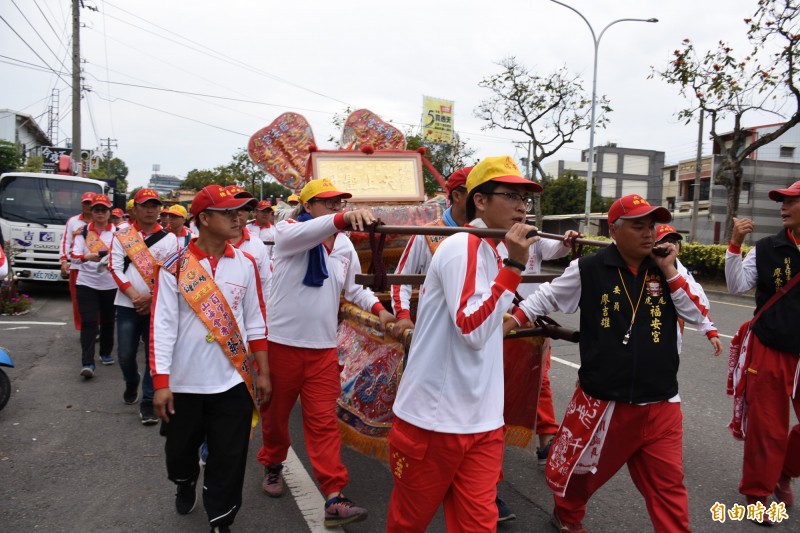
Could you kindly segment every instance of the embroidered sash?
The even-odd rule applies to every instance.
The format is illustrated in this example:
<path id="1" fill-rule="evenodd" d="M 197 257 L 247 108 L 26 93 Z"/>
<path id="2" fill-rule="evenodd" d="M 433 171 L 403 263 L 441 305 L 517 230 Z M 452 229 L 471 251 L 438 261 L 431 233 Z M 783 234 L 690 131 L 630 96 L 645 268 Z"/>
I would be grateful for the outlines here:
<path id="1" fill-rule="evenodd" d="M 155 280 L 155 269 L 156 261 L 138 231 L 132 226 L 129 227 L 117 233 L 117 237 L 130 261 L 135 267 L 147 285 L 149 290 L 152 292 Z"/>
<path id="2" fill-rule="evenodd" d="M 200 262 L 186 247 L 181 253 L 180 264 L 177 275 L 178 289 L 190 307 L 208 330 L 206 341 L 210 343 L 217 342 L 246 385 L 254 404 L 253 422 L 257 424 L 258 416 L 255 388 L 252 370 L 254 356 L 247 351 L 247 345 L 242 336 L 232 310 L 210 274 L 205 270 Z"/>
<path id="3" fill-rule="evenodd" d="M 95 230 L 89 231 L 88 230 L 85 239 L 86 246 L 91 252 L 96 254 L 104 250 L 108 251 L 108 246 L 102 241 L 99 234 Z"/>
<path id="4" fill-rule="evenodd" d="M 600 400 L 590 397 L 578 386 L 567 408 L 564 418 L 552 445 L 545 472 L 547 484 L 555 495 L 564 497 L 569 480 L 573 474 L 595 472 L 613 411 L 614 402 Z"/>
<path id="5" fill-rule="evenodd" d="M 437 235 L 426 235 L 425 238 L 431 253 L 434 254 L 439 245 L 445 240 L 447 236 Z M 426 225 L 437 226 L 445 226 L 445 222 L 441 219 L 437 219 L 435 222 Z"/>

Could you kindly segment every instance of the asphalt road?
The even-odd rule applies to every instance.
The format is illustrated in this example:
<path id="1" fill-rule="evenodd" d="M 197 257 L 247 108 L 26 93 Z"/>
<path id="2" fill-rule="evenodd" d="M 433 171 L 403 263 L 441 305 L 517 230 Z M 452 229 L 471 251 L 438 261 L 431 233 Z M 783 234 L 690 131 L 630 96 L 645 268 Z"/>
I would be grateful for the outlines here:
<path id="1" fill-rule="evenodd" d="M 163 455 L 163 442 L 156 427 L 141 426 L 137 406 L 123 405 L 121 397 L 123 385 L 118 365 L 98 368 L 97 377 L 86 382 L 78 375 L 80 364 L 78 336 L 72 325 L 67 291 L 47 285 L 23 287 L 36 299 L 32 313 L 19 317 L 0 317 L 0 343 L 13 355 L 17 368 L 7 369 L 14 389 L 9 403 L 0 415 L 0 531 L 208 531 L 202 504 L 190 516 L 177 516 L 173 507 L 174 487 L 166 478 Z M 684 415 L 684 462 L 693 531 L 761 531 L 750 523 L 712 521 L 709 508 L 717 501 L 726 505 L 745 502 L 737 491 L 743 446 L 732 439 L 726 427 L 731 415 L 731 402 L 725 395 L 727 356 L 712 357 L 710 344 L 699 333 L 686 330 L 679 381 Z M 300 460 L 289 468 L 296 483 L 292 494 L 273 501 L 261 492 L 262 469 L 255 459 L 260 437 L 257 433 L 250 450 L 251 460 L 246 476 L 243 508 L 236 520 L 234 531 L 267 531 L 288 532 L 317 530 L 321 518 L 320 495 L 302 481 L 310 467 L 304 449 L 299 417 L 295 411 L 291 424 L 295 452 Z M 543 473 L 527 451 L 507 447 L 500 493 L 517 515 L 517 521 L 501 525 L 499 531 L 552 531 L 549 520 L 553 499 L 544 483 Z M 592 532 L 640 532 L 653 531 L 642 500 L 624 468 L 592 498 L 584 525 Z M 376 532 L 385 530 L 385 518 L 392 481 L 386 465 L 344 448 L 343 457 L 352 477 L 347 495 L 370 510 L 370 520 L 346 527 L 348 532 Z M 551 374 L 557 418 L 562 415 L 574 387 L 579 359 L 576 345 L 555 341 Z M 712 314 L 723 335 L 732 335 L 740 323 L 752 315 L 752 300 L 712 295 Z M 780 524 L 779 531 L 800 531 L 800 520 L 789 511 L 790 519 Z M 576 327 L 578 316 L 554 316 L 565 325 Z M 429 531 L 446 531 L 440 512 Z"/>

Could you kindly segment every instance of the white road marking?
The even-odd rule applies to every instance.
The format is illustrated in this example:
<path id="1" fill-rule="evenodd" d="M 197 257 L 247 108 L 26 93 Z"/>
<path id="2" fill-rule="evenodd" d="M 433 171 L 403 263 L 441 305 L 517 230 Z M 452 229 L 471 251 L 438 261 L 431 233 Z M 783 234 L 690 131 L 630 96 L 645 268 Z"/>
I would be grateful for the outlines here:
<path id="1" fill-rule="evenodd" d="M 310 531 L 314 533 L 320 533 L 337 531 L 341 532 L 345 531 L 341 527 L 333 528 L 324 528 L 324 498 L 292 448 L 290 446 L 284 465 L 283 473 L 285 482 L 294 498 L 297 505 L 305 519 Z"/>
<path id="2" fill-rule="evenodd" d="M 725 338 L 732 339 L 733 337 L 734 336 L 723 334 L 718 332 L 718 335 Z M 685 329 L 695 331 L 699 331 L 695 328 L 689 327 L 690 326 L 685 326 Z"/>
<path id="3" fill-rule="evenodd" d="M 576 369 L 580 369 L 580 365 L 551 355 L 551 360 L 571 367 Z"/>
<path id="4" fill-rule="evenodd" d="M 732 306 L 740 307 L 754 309 L 755 305 L 748 305 L 732 303 L 728 302 L 709 300 L 710 303 Z"/>
<path id="5" fill-rule="evenodd" d="M 18 330 L 21 329 L 31 329 L 27 326 L 23 326 L 21 327 L 5 328 L 4 331 Z"/>
<path id="6" fill-rule="evenodd" d="M 0 325 L 13 325 L 11 324 L 19 325 L 52 325 L 59 326 L 66 325 L 66 322 L 48 322 L 26 321 L 0 321 Z"/>

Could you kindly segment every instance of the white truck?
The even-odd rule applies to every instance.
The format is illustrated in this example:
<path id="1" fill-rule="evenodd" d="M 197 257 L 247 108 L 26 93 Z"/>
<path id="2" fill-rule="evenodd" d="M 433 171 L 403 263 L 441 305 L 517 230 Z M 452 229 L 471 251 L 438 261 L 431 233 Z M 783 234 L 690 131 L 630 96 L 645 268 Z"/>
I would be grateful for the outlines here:
<path id="1" fill-rule="evenodd" d="M 20 172 L 10 172 L 0 175 L 0 229 L 3 240 L 10 244 L 11 264 L 16 279 L 26 280 L 61 281 L 59 250 L 67 219 L 81 212 L 81 195 L 88 191 L 99 193 L 107 192 L 108 186 L 105 182 L 76 176 Z"/>

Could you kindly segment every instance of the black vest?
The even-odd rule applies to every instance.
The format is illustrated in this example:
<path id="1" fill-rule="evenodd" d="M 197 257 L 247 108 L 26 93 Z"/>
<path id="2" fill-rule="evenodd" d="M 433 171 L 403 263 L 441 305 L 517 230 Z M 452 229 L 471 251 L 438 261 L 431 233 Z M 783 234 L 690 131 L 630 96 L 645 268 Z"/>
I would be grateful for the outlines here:
<path id="1" fill-rule="evenodd" d="M 756 244 L 756 262 L 757 274 L 756 297 L 756 313 L 776 291 L 777 287 L 785 286 L 793 276 L 800 274 L 800 252 L 797 247 L 789 238 L 784 228 L 775 235 L 761 239 Z M 795 354 L 800 353 L 800 287 L 795 287 L 791 292 L 782 296 L 777 303 L 764 312 L 754 326 L 753 331 L 764 345 L 779 351 Z"/>
<path id="2" fill-rule="evenodd" d="M 579 375 L 581 386 L 590 396 L 603 400 L 612 400 L 633 403 L 646 403 L 666 400 L 678 394 L 677 374 L 679 365 L 677 345 L 677 314 L 665 276 L 651 258 L 646 258 L 634 276 L 613 244 L 595 254 L 581 258 L 579 262 L 581 280 L 580 317 L 580 342 L 581 364 Z M 623 340 L 630 326 L 633 310 L 624 286 L 635 308 L 641 297 L 628 343 L 623 345 Z"/>

